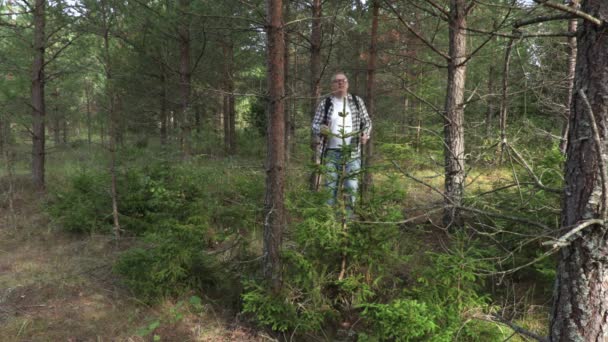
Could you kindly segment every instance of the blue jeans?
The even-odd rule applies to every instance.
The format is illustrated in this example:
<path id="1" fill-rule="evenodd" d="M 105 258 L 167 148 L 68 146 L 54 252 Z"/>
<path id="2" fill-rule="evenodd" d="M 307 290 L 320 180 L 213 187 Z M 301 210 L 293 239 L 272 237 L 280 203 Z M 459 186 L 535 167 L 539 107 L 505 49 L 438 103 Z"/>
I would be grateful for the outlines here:
<path id="1" fill-rule="evenodd" d="M 352 160 L 349 154 L 344 160 L 342 150 L 332 149 L 326 150 L 325 163 L 327 168 L 326 181 L 325 185 L 330 190 L 332 195 L 328 202 L 329 205 L 333 205 L 336 203 L 338 191 L 338 183 L 339 177 L 343 177 L 343 182 L 344 190 L 350 199 L 346 204 L 347 208 L 352 209 L 355 204 L 358 187 L 358 174 L 361 168 L 361 159 L 358 157 Z M 342 167 L 345 162 L 345 167 L 344 174 L 342 174 Z"/>

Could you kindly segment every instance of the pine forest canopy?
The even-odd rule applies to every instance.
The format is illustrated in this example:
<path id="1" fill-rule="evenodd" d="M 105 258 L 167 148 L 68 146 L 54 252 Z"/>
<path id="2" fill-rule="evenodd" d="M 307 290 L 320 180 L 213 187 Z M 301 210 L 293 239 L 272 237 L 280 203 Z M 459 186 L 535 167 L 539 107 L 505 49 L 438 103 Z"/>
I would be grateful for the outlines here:
<path id="1" fill-rule="evenodd" d="M 25 174 L 50 203 L 47 210 L 67 231 L 79 232 L 107 231 L 119 240 L 124 234 L 155 242 L 149 255 L 133 249 L 116 265 L 116 272 L 149 301 L 204 288 L 210 283 L 198 273 L 204 267 L 241 271 L 242 276 L 231 276 L 242 302 L 237 309 L 264 328 L 301 336 L 337 325 L 371 340 L 488 340 L 506 338 L 493 327 L 504 324 L 526 338 L 555 341 L 605 340 L 606 318 L 606 224 L 608 181 L 605 138 L 608 125 L 604 72 L 608 58 L 606 3 L 601 0 L 335 0 L 224 0 L 0 0 L 0 148 L 5 166 L 2 175 L 10 184 Z M 373 122 L 372 138 L 363 152 L 359 201 L 353 213 L 325 205 L 323 151 L 309 149 L 314 111 L 331 93 L 331 78 L 343 71 L 351 93 L 361 97 Z M 514 295 L 506 289 L 528 282 L 543 289 L 534 303 L 553 300 L 553 308 L 544 307 L 543 329 L 534 332 L 515 326 L 521 308 L 507 305 Z M 134 276 L 133 270 L 144 264 L 148 270 L 176 267 L 170 271 Z M 244 259 L 253 257 L 261 267 L 253 269 Z M 6 196 L 12 210 L 13 189 Z M 105 195 L 92 200 L 94 191 Z"/>

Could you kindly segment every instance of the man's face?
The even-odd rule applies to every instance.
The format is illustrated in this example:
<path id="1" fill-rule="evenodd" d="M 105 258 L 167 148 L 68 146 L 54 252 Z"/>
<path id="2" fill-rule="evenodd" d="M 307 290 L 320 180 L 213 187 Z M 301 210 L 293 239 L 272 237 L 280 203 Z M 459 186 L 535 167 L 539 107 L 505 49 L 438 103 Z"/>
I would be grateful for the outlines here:
<path id="1" fill-rule="evenodd" d="M 348 90 L 348 81 L 345 75 L 343 74 L 336 74 L 332 79 L 331 90 L 332 88 L 332 93 L 336 96 L 344 96 L 347 94 Z"/>

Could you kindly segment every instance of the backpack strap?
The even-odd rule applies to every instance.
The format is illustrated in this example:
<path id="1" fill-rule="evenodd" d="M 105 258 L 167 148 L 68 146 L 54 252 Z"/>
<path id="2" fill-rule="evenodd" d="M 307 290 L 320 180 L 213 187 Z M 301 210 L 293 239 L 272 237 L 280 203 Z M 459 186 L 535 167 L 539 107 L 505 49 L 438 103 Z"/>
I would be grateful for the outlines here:
<path id="1" fill-rule="evenodd" d="M 361 112 L 360 111 L 360 107 L 359 102 L 356 95 L 352 94 L 351 95 L 357 109 L 357 111 Z"/>
<path id="2" fill-rule="evenodd" d="M 329 109 L 331 105 L 332 102 L 330 97 L 326 97 L 324 107 L 324 115 L 323 124 L 328 124 L 328 117 Z"/>

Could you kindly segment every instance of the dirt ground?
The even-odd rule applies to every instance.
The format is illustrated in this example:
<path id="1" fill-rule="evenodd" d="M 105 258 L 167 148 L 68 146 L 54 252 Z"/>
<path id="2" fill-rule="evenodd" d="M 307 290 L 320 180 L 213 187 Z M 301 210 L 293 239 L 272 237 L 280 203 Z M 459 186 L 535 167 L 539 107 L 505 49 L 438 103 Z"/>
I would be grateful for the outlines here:
<path id="1" fill-rule="evenodd" d="M 43 209 L 43 196 L 35 194 L 25 185 L 16 187 L 11 197 L 4 186 L 0 194 L 0 342 L 25 341 L 211 341 L 267 341 L 274 340 L 239 324 L 234 319 L 221 314 L 220 309 L 205 303 L 194 308 L 188 302 L 188 297 L 181 300 L 167 300 L 154 306 L 149 306 L 137 300 L 120 282 L 112 271 L 112 265 L 118 254 L 133 242 L 125 239 L 117 243 L 111 236 L 76 236 L 65 233 L 48 218 Z"/>

